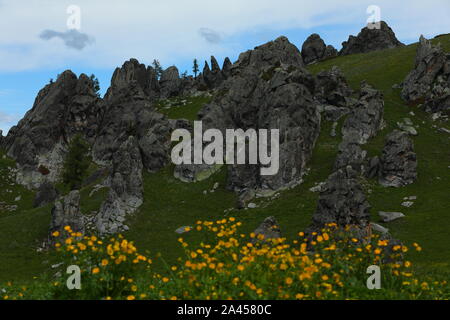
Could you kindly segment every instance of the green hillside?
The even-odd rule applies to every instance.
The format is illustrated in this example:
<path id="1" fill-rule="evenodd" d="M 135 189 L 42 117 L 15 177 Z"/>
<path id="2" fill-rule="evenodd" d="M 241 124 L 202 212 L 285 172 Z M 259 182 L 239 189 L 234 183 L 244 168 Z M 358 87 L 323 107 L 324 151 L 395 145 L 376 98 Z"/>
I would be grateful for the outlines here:
<path id="1" fill-rule="evenodd" d="M 411 253 L 411 258 L 422 272 L 450 272 L 450 250 L 446 247 L 450 241 L 450 203 L 449 199 L 450 181 L 450 140 L 448 135 L 440 132 L 433 125 L 450 129 L 449 123 L 432 122 L 430 114 L 424 112 L 417 106 L 408 106 L 400 99 L 400 90 L 392 89 L 393 85 L 401 82 L 413 67 L 416 51 L 416 44 L 401 48 L 366 54 L 340 57 L 310 66 L 310 71 L 316 73 L 330 68 L 335 65 L 341 68 L 353 89 L 359 89 L 359 83 L 364 80 L 383 92 L 385 97 L 385 119 L 388 127 L 364 148 L 373 156 L 381 153 L 385 136 L 397 126 L 396 122 L 405 117 L 411 118 L 418 127 L 419 135 L 414 139 L 419 165 L 417 182 L 405 188 L 389 189 L 379 186 L 376 181 L 367 181 L 366 188 L 372 190 L 369 196 L 374 221 L 378 222 L 378 211 L 403 211 L 407 218 L 387 225 L 394 237 L 401 239 L 408 245 L 418 241 L 423 248 L 423 253 Z M 184 184 L 173 178 L 173 167 L 169 166 L 160 172 L 144 174 L 145 200 L 144 205 L 129 221 L 130 230 L 125 236 L 130 240 L 134 240 L 141 252 L 148 251 L 152 257 L 160 252 L 162 259 L 155 259 L 156 268 L 161 268 L 163 261 L 173 264 L 181 252 L 177 240 L 179 236 L 174 230 L 182 226 L 193 226 L 197 220 L 222 218 L 226 215 L 235 217 L 244 223 L 248 231 L 254 230 L 267 216 L 276 216 L 285 237 L 292 238 L 309 225 L 317 204 L 318 194 L 308 190 L 318 182 L 324 181 L 331 173 L 341 137 L 330 137 L 331 123 L 324 122 L 320 137 L 309 165 L 310 171 L 303 184 L 291 190 L 284 191 L 275 199 L 257 199 L 258 208 L 238 211 L 228 211 L 236 203 L 236 195 L 225 188 L 226 172 L 224 168 L 206 181 L 192 184 Z M 3 158 L 4 152 L 0 156 L 0 202 L 14 204 L 16 197 L 21 194 L 17 210 L 12 212 L 0 212 L 0 283 L 10 281 L 28 282 L 50 269 L 50 265 L 57 262 L 51 252 L 37 252 L 38 245 L 45 239 L 50 221 L 50 206 L 32 210 L 33 193 L 17 186 L 11 186 L 6 173 L 7 168 L 13 166 L 13 162 Z M 193 112 L 197 112 L 208 99 L 187 99 L 187 105 L 174 105 L 174 111 L 162 104 L 157 107 L 171 117 L 193 119 Z M 92 185 L 85 188 L 82 193 L 84 206 L 93 211 L 100 203 L 96 197 L 88 198 Z M 400 207 L 405 196 L 418 196 L 414 206 L 408 209 Z M 450 36 L 443 36 L 438 39 L 446 50 L 450 52 Z M 217 181 L 220 187 L 213 192 L 209 192 Z M 185 238 L 194 237 L 188 233 Z M 412 110 L 416 116 L 409 115 Z"/>

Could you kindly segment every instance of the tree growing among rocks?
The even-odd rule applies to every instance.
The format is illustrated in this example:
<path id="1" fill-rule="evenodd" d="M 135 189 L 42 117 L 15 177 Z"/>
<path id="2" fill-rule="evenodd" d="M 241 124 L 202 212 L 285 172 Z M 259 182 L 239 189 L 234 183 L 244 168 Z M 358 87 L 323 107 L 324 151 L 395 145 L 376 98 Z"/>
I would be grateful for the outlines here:
<path id="1" fill-rule="evenodd" d="M 197 77 L 197 73 L 198 75 L 199 69 L 198 60 L 196 59 L 194 59 L 193 64 L 193 72 L 195 76 L 196 79 Z"/>
<path id="2" fill-rule="evenodd" d="M 155 71 L 157 79 L 160 80 L 161 76 L 163 72 L 163 69 L 159 61 L 155 59 L 152 64 L 153 67 Z"/>
<path id="3" fill-rule="evenodd" d="M 80 187 L 89 167 L 90 161 L 88 154 L 89 150 L 89 146 L 85 140 L 80 135 L 76 135 L 70 143 L 69 150 L 64 163 L 63 172 L 63 183 L 68 186 L 72 190 L 76 190 Z"/>

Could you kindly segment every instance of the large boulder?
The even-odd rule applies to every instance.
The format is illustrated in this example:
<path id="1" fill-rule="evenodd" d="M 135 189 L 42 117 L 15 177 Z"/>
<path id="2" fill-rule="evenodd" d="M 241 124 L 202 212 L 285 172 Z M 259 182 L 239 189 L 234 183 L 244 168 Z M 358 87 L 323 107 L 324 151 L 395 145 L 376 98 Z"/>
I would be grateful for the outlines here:
<path id="1" fill-rule="evenodd" d="M 307 38 L 302 47 L 302 52 L 301 50 L 303 60 L 305 64 L 310 64 L 326 59 L 337 56 L 338 54 L 337 50 L 331 45 L 327 46 L 321 37 L 317 34 L 313 34 Z"/>
<path id="2" fill-rule="evenodd" d="M 394 48 L 404 45 L 396 38 L 395 34 L 392 29 L 388 26 L 386 22 L 382 21 L 380 23 L 380 28 L 375 28 L 375 24 L 370 24 L 366 27 L 362 29 L 360 33 L 356 37 L 351 35 L 347 41 L 342 43 L 343 48 L 341 50 L 339 54 L 344 55 L 355 54 Z"/>
<path id="3" fill-rule="evenodd" d="M 3 143 L 9 156 L 16 160 L 19 170 L 17 177 L 17 182 L 31 188 L 37 188 L 46 181 L 56 182 L 62 169 L 63 160 L 66 153 L 67 145 L 73 136 L 80 134 L 90 142 L 94 140 L 101 121 L 102 111 L 99 98 L 94 90 L 93 82 L 88 76 L 81 74 L 79 78 L 72 71 L 66 71 L 57 78 L 56 82 L 49 83 L 39 93 L 32 108 L 16 126 L 11 128 Z"/>
<path id="4" fill-rule="evenodd" d="M 414 183 L 417 178 L 417 157 L 414 151 L 414 145 L 411 139 L 407 133 L 397 130 L 396 130 L 387 136 L 385 145 L 381 159 L 381 165 L 380 182 L 383 186 L 390 187 L 402 187 Z"/>
<path id="5" fill-rule="evenodd" d="M 313 223 L 311 227 L 312 230 L 320 230 L 331 223 L 335 223 L 338 227 L 355 226 L 365 229 L 369 224 L 370 220 L 370 205 L 367 200 L 364 192 L 358 180 L 358 174 L 349 165 L 348 167 L 340 169 L 330 175 L 322 189 L 319 199 L 317 209 L 313 216 Z"/>
<path id="6" fill-rule="evenodd" d="M 56 202 L 52 210 L 51 214 L 50 237 L 52 240 L 52 234 L 55 232 L 64 233 L 64 229 L 66 226 L 70 226 L 73 232 L 79 232 L 83 234 L 85 231 L 85 222 L 84 217 L 80 210 L 80 195 L 79 191 L 71 191 L 67 196 L 63 197 Z"/>

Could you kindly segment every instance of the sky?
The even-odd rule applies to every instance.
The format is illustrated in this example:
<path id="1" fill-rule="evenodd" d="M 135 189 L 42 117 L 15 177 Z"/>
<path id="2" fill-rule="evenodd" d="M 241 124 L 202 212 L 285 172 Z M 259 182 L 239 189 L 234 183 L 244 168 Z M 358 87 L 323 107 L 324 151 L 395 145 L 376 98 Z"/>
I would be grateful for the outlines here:
<path id="1" fill-rule="evenodd" d="M 157 58 L 165 68 L 175 64 L 181 72 L 192 73 L 192 62 L 195 57 L 203 63 L 213 54 L 221 64 L 226 56 L 235 62 L 240 53 L 284 35 L 299 48 L 310 34 L 318 32 L 327 44 L 331 44 L 339 50 L 343 41 L 347 40 L 349 35 L 356 35 L 373 16 L 374 12 L 367 12 L 370 6 L 378 6 L 381 20 L 386 20 L 401 41 L 407 44 L 416 42 L 422 33 L 426 38 L 450 32 L 450 0 L 444 0 L 369 0 L 226 0 L 69 0 L 0 0 L 0 105 L 0 129 L 5 134 L 30 109 L 39 90 L 51 79 L 68 68 L 77 73 L 95 74 L 99 78 L 102 94 L 108 88 L 113 70 L 131 58 L 136 58 L 142 63 L 149 64 Z"/>

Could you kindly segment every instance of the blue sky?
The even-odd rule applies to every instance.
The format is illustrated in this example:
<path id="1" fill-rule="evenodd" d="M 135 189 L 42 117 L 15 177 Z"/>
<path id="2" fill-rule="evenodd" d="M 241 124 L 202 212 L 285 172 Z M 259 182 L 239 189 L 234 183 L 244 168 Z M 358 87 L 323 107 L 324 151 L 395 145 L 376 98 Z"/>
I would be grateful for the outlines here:
<path id="1" fill-rule="evenodd" d="M 77 73 L 95 74 L 99 78 L 102 92 L 106 91 L 115 68 L 130 58 L 137 58 L 141 63 L 150 64 L 153 59 L 159 59 L 164 67 L 175 65 L 182 71 L 191 72 L 193 57 L 202 62 L 214 54 L 221 64 L 226 55 L 234 62 L 240 53 L 283 35 L 300 48 L 305 39 L 312 33 L 319 33 L 325 41 L 339 49 L 350 34 L 356 35 L 367 22 L 369 15 L 366 10 L 371 4 L 380 7 L 381 18 L 389 23 L 403 43 L 415 43 L 421 34 L 429 37 L 450 32 L 450 0 L 417 1 L 353 0 L 340 1 L 332 0 L 245 0 L 191 0 L 95 0 L 0 0 L 0 113 L 0 130 L 6 131 L 19 120 L 32 107 L 36 94 L 49 80 L 68 68 Z"/>

